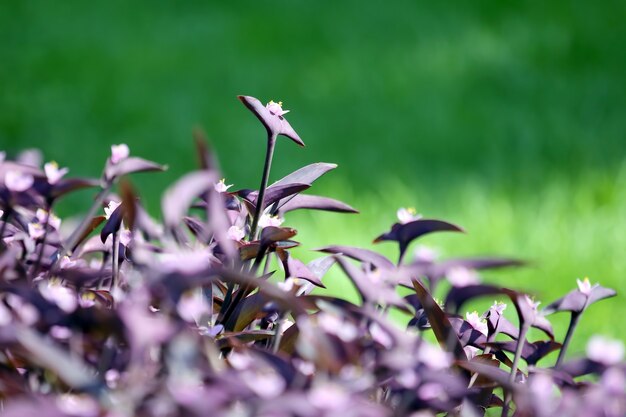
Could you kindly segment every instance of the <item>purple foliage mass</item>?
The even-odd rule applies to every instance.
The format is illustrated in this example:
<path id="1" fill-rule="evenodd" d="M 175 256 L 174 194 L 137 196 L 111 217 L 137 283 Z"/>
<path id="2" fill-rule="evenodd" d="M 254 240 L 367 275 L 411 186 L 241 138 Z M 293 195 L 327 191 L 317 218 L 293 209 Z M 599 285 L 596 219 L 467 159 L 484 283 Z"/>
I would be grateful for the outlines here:
<path id="1" fill-rule="evenodd" d="M 626 370 L 623 343 L 596 336 L 590 341 L 586 357 L 565 360 L 565 353 L 580 317 L 591 304 L 616 295 L 613 290 L 579 280 L 578 288 L 541 310 L 533 298 L 512 289 L 480 283 L 478 270 L 523 266 L 522 260 L 495 258 L 437 260 L 433 254 L 422 251 L 410 261 L 403 261 L 410 245 L 417 239 L 435 232 L 464 232 L 459 226 L 440 220 L 424 219 L 405 209 L 398 210 L 399 220 L 374 240 L 397 243 L 400 255 L 397 263 L 369 249 L 333 245 L 317 249 L 325 255 L 305 264 L 289 251 L 298 245 L 296 229 L 282 225 L 292 210 L 305 210 L 357 213 L 348 203 L 306 193 L 316 179 L 335 168 L 335 164 L 313 163 L 268 186 L 270 167 L 278 135 L 305 146 L 286 118 L 281 102 L 264 105 L 252 96 L 238 97 L 267 130 L 268 148 L 260 189 L 229 191 L 204 140 L 196 138 L 200 168 L 184 176 L 163 193 L 161 223 L 147 213 L 128 177 L 138 172 L 163 171 L 165 166 L 133 156 L 126 144 L 114 145 L 99 179 L 66 178 L 69 170 L 51 162 L 43 166 L 31 150 L 10 160 L 0 152 L 0 407 L 3 416 L 355 416 L 620 416 L 626 415 Z M 98 190 L 91 209 L 77 222 L 55 216 L 55 203 L 67 194 L 86 187 Z M 324 287 L 325 273 L 334 266 L 344 272 L 361 297 L 357 304 L 313 290 Z M 556 341 L 546 314 L 568 312 L 572 318 L 563 342 Z M 465 302 L 486 297 L 499 300 L 483 314 L 463 312 Z M 530 327 L 542 330 L 543 340 L 527 340 Z M 518 320 L 508 321 L 503 300 L 512 306 Z M 388 317 L 395 310 L 405 313 L 406 324 Z M 558 350 L 556 363 L 545 356 Z M 435 287 L 445 302 L 434 300 Z"/>

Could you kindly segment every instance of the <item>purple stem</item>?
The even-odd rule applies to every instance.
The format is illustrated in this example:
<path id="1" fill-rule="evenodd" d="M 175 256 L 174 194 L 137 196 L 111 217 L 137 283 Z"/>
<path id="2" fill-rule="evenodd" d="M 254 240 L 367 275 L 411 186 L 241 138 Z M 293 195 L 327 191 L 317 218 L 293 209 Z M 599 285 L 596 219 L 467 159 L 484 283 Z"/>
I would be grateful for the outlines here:
<path id="1" fill-rule="evenodd" d="M 259 193 L 256 202 L 256 207 L 249 235 L 249 240 L 254 240 L 255 238 L 259 219 L 263 211 L 265 193 L 267 186 L 274 151 L 277 137 L 276 134 L 269 134 L 264 167 Z"/>

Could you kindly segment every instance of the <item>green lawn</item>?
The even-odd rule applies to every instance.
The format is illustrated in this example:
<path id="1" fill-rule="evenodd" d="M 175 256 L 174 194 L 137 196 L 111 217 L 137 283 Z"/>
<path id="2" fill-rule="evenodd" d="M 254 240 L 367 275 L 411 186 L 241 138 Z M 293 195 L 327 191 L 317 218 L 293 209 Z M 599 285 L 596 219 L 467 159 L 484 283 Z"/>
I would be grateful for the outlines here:
<path id="1" fill-rule="evenodd" d="M 0 147 L 12 153 L 31 145 L 43 149 L 47 158 L 71 167 L 73 174 L 98 175 L 111 143 L 128 142 L 133 153 L 170 165 L 169 173 L 135 178 L 146 204 L 156 213 L 159 193 L 172 180 L 195 166 L 190 134 L 195 125 L 203 125 L 219 151 L 227 180 L 245 188 L 257 187 L 264 150 L 262 128 L 234 97 L 241 93 L 285 102 L 290 121 L 308 145 L 302 150 L 286 140 L 279 143 L 272 177 L 276 178 L 312 161 L 339 162 L 340 168 L 317 189 L 361 208 L 360 216 L 293 215 L 307 248 L 330 243 L 363 245 L 391 224 L 398 206 L 415 206 L 420 213 L 461 223 L 468 231 L 468 236 L 435 236 L 426 241 L 450 256 L 488 253 L 518 256 L 533 261 L 533 268 L 492 275 L 497 281 L 535 291 L 547 302 L 575 284 L 575 278 L 587 275 L 624 293 L 626 214 L 626 76 L 626 2 L 529 2 L 513 4 L 487 0 L 456 4 L 408 1 L 382 3 L 353 0 L 305 2 L 278 0 L 271 2 L 166 1 L 50 2 L 34 0 L 1 4 L 0 14 Z M 596 305 L 581 324 L 581 337 L 597 330 L 624 339 L 626 324 L 618 318 L 626 314 L 622 298 Z M 85 206 L 75 198 L 60 208 L 65 213 Z M 392 246 L 381 245 L 380 249 L 395 257 Z M 330 288 L 343 292 L 340 278 Z M 601 321 L 610 314 L 619 319 Z"/>

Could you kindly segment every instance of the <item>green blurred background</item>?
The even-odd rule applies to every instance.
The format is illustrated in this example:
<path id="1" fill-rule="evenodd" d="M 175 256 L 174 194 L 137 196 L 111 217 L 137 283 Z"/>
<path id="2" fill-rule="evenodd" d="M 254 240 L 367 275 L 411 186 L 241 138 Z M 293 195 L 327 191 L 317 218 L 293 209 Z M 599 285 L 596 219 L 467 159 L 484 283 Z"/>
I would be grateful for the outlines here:
<path id="1" fill-rule="evenodd" d="M 273 180 L 303 165 L 316 161 L 337 162 L 340 168 L 316 184 L 317 192 L 345 200 L 363 212 L 354 217 L 320 213 L 290 214 L 287 223 L 298 228 L 304 245 L 301 257 L 315 257 L 308 249 L 332 243 L 371 247 L 371 239 L 389 227 L 399 206 L 413 206 L 425 216 L 444 218 L 464 226 L 469 234 L 432 236 L 423 242 L 447 256 L 488 254 L 516 256 L 533 261 L 532 268 L 485 275 L 488 280 L 532 290 L 545 304 L 575 286 L 575 278 L 587 276 L 624 293 L 626 272 L 626 3 L 618 1 L 592 2 L 502 2 L 491 0 L 457 3 L 433 2 L 297 1 L 291 0 L 226 2 L 190 1 L 46 2 L 25 0 L 0 4 L 0 147 L 13 154 L 24 147 L 37 147 L 77 175 L 99 176 L 111 143 L 129 143 L 132 153 L 170 165 L 168 173 L 134 178 L 151 210 L 158 216 L 159 192 L 177 177 L 196 166 L 190 132 L 195 125 L 204 127 L 219 153 L 228 184 L 249 188 L 258 186 L 265 144 L 262 127 L 234 97 L 239 93 L 283 101 L 290 121 L 308 146 L 302 150 L 286 139 L 279 143 L 272 173 Z M 592 331 L 624 339 L 626 307 L 622 296 L 592 307 L 582 322 L 573 351 L 580 352 Z M 332 292 L 351 295 L 348 284 L 338 273 L 327 280 Z M 73 199 L 60 208 L 65 214 L 84 208 L 80 199 Z M 566 317 L 555 317 L 558 337 L 563 338 Z M 395 246 L 384 244 L 378 249 L 395 258 Z"/>

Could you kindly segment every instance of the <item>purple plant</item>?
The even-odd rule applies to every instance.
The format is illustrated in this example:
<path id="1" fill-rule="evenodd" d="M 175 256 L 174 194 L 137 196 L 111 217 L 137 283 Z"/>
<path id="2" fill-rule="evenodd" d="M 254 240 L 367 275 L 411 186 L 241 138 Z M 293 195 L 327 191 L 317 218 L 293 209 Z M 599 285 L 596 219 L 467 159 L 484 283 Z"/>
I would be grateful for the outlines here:
<path id="1" fill-rule="evenodd" d="M 164 166 L 131 155 L 127 145 L 113 145 L 100 179 L 66 178 L 68 170 L 50 162 L 42 167 L 30 151 L 10 161 L 0 152 L 0 405 L 5 416 L 236 416 L 478 416 L 497 413 L 503 416 L 621 416 L 626 414 L 626 369 L 623 343 L 596 336 L 588 344 L 587 357 L 565 360 L 565 353 L 580 317 L 591 304 L 615 295 L 615 291 L 579 280 L 578 288 L 542 310 L 529 295 L 504 287 L 480 283 L 479 270 L 523 266 L 521 260 L 496 258 L 459 258 L 440 261 L 422 249 L 413 260 L 405 261 L 409 246 L 420 237 L 439 231 L 463 232 L 459 226 L 440 220 L 424 219 L 407 209 L 398 210 L 398 222 L 374 242 L 394 241 L 400 246 L 398 263 L 368 249 L 334 245 L 316 249 L 324 255 L 306 264 L 293 255 L 298 230 L 284 225 L 291 211 L 307 209 L 356 214 L 356 210 L 339 200 L 303 193 L 336 164 L 310 164 L 269 185 L 269 174 L 277 137 L 282 134 L 303 147 L 304 143 L 286 120 L 280 103 L 263 104 L 251 96 L 238 97 L 260 120 L 268 134 L 267 153 L 259 190 L 230 190 L 200 132 L 195 137 L 201 167 L 178 180 L 162 195 L 161 223 L 147 213 L 129 179 L 133 173 L 165 170 Z M 72 191 L 89 187 L 99 189 L 90 211 L 70 230 L 54 213 L 56 201 Z M 324 293 L 326 274 L 336 263 L 357 290 L 361 300 L 356 304 Z M 499 300 L 483 314 L 462 310 L 468 301 L 486 297 L 510 300 L 518 318 L 516 326 L 504 316 L 508 306 Z M 571 322 L 563 343 L 556 342 L 547 313 L 570 311 Z M 396 310 L 410 315 L 407 323 L 390 320 L 389 313 Z M 527 340 L 532 326 L 546 334 L 542 340 Z M 546 355 L 559 350 L 556 364 L 547 363 Z M 425 333 L 431 331 L 439 344 L 430 343 Z"/>

